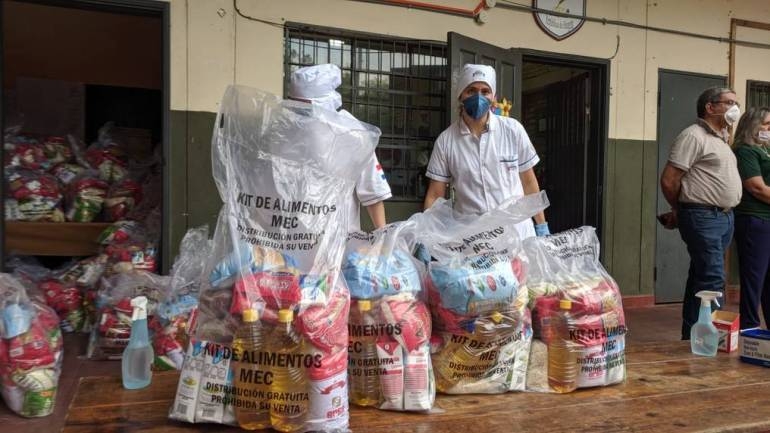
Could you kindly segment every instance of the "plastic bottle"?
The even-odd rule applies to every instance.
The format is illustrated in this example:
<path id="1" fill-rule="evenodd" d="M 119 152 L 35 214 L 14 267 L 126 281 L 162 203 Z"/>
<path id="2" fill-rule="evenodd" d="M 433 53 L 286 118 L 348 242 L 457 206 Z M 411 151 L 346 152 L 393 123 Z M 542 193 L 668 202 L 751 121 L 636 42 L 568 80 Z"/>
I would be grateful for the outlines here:
<path id="1" fill-rule="evenodd" d="M 510 318 L 497 311 L 488 316 L 477 319 L 474 332 L 465 334 L 452 334 L 445 343 L 446 345 L 434 359 L 433 369 L 435 376 L 437 391 L 447 392 L 459 384 L 486 381 L 485 373 L 494 369 L 497 364 L 500 347 L 493 343 L 511 331 L 512 324 Z M 490 383 L 488 388 L 483 392 L 503 392 L 507 390 L 508 385 L 502 381 L 498 383 Z"/>
<path id="2" fill-rule="evenodd" d="M 703 356 L 716 356 L 718 345 L 719 336 L 716 327 L 712 324 L 711 309 L 711 301 L 715 302 L 719 306 L 717 298 L 722 296 L 722 292 L 710 291 L 699 291 L 695 296 L 701 298 L 701 303 L 698 320 L 691 328 L 690 340 L 692 353 Z"/>
<path id="3" fill-rule="evenodd" d="M 566 393 L 574 391 L 577 387 L 577 380 L 578 366 L 577 362 L 578 352 L 577 344 L 571 341 L 569 333 L 572 320 L 572 301 L 563 298 L 559 303 L 559 312 L 552 318 L 551 323 L 554 328 L 552 331 L 552 336 L 551 341 L 548 345 L 548 382 L 550 387 L 554 392 L 561 393 Z"/>
<path id="4" fill-rule="evenodd" d="M 266 398 L 269 388 L 268 379 L 261 372 L 262 368 L 257 364 L 250 362 L 236 362 L 233 371 L 236 390 L 240 390 L 240 400 L 250 405 L 235 405 L 235 414 L 239 427 L 248 430 L 256 430 L 270 427 L 269 403 Z M 263 349 L 263 331 L 257 309 L 245 309 L 242 314 L 243 323 L 236 331 L 233 342 L 233 349 L 239 354 L 239 358 L 243 359 L 244 354 L 248 352 L 249 359 L 253 359 L 257 353 Z"/>
<path id="5" fill-rule="evenodd" d="M 150 384 L 152 375 L 151 366 L 154 359 L 154 352 L 149 340 L 147 320 L 147 298 L 143 296 L 139 296 L 132 299 L 130 304 L 133 309 L 130 340 L 122 355 L 122 380 L 124 388 L 129 389 L 138 389 L 146 387 Z"/>
<path id="6" fill-rule="evenodd" d="M 270 418 L 273 429 L 284 432 L 291 432 L 303 430 L 309 410 L 309 388 L 307 376 L 307 368 L 303 361 L 304 355 L 302 341 L 292 328 L 293 311 L 289 309 L 280 309 L 278 313 L 278 324 L 266 346 L 267 351 L 274 353 L 277 360 L 285 360 L 285 365 L 275 365 L 271 367 L 273 374 L 273 382 L 271 388 L 272 395 L 281 397 L 278 399 L 274 398 L 270 403 Z"/>
<path id="7" fill-rule="evenodd" d="M 366 326 L 371 326 L 375 324 L 371 300 L 357 300 L 357 308 L 351 313 L 349 326 L 350 330 L 349 363 L 351 373 L 349 386 L 352 403 L 361 406 L 377 406 L 380 402 L 379 370 L 374 361 L 378 359 L 376 347 L 376 340 L 377 336 L 370 332 L 366 332 Z"/>

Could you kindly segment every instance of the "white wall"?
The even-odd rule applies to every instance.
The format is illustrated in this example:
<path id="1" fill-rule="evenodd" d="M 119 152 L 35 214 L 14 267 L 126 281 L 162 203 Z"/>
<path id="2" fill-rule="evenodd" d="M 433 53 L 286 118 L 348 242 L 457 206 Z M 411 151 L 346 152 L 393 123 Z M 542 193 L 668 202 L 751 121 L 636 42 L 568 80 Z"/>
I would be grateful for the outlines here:
<path id="1" fill-rule="evenodd" d="M 293 22 L 387 35 L 444 41 L 449 30 L 502 47 L 519 47 L 598 58 L 611 58 L 611 84 L 609 136 L 613 138 L 655 140 L 656 134 L 658 68 L 727 76 L 729 67 L 728 43 L 587 21 L 578 32 L 563 41 L 555 41 L 544 33 L 536 24 L 531 13 L 497 7 L 489 10 L 489 21 L 481 26 L 469 18 L 414 9 L 346 0 L 238 0 L 237 5 L 244 15 L 276 23 Z M 283 88 L 283 29 L 237 16 L 231 0 L 171 0 L 172 110 L 214 111 L 226 85 L 234 82 L 258 87 L 279 94 Z M 770 23 L 770 0 L 587 0 L 587 12 L 590 16 L 725 38 L 729 37 L 730 19 L 735 18 Z M 736 51 L 736 88 L 741 99 L 745 98 L 745 79 L 770 80 L 770 49 L 739 47 Z M 770 44 L 770 31 L 740 28 L 737 38 Z M 477 0 L 424 0 L 431 3 L 469 9 L 476 7 Z"/>

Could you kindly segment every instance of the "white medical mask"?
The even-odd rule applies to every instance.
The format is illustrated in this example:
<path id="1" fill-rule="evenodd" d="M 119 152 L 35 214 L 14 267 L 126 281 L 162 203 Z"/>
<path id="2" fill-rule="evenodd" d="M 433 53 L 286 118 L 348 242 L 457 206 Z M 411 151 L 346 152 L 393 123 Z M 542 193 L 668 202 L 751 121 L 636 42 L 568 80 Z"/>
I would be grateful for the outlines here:
<path id="1" fill-rule="evenodd" d="M 724 118 L 728 125 L 732 125 L 739 120 L 740 116 L 740 108 L 736 105 L 732 105 L 724 114 Z"/>
<path id="2" fill-rule="evenodd" d="M 757 134 L 757 140 L 761 142 L 766 143 L 770 142 L 770 131 L 763 130 L 759 130 Z"/>

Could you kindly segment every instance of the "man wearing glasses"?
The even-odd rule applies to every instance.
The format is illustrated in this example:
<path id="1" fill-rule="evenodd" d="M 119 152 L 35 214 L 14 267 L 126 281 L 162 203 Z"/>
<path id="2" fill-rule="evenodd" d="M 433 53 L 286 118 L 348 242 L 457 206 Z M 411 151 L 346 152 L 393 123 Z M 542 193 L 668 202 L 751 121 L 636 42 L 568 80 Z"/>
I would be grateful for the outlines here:
<path id="1" fill-rule="evenodd" d="M 729 144 L 729 128 L 740 118 L 740 111 L 735 92 L 728 88 L 716 87 L 705 90 L 697 100 L 697 122 L 682 131 L 673 143 L 667 163 L 661 175 L 660 183 L 662 191 L 672 211 L 661 216 L 660 220 L 669 230 L 678 227 L 691 259 L 684 297 L 683 308 L 682 340 L 690 340 L 690 328 L 698 319 L 700 300 L 694 296 L 698 291 L 707 290 L 724 291 L 725 274 L 724 269 L 724 255 L 732 237 L 734 221 L 732 208 L 739 203 L 742 193 L 742 186 L 735 157 Z"/>

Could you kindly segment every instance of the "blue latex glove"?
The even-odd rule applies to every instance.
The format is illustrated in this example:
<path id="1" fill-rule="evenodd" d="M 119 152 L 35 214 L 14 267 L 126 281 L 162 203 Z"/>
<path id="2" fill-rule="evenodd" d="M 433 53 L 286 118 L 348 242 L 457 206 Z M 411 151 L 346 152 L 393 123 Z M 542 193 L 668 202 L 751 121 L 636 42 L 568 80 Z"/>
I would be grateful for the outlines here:
<path id="1" fill-rule="evenodd" d="M 534 226 L 536 234 L 539 237 L 551 235 L 548 224 L 549 223 L 545 222 L 540 224 L 535 224 Z"/>

